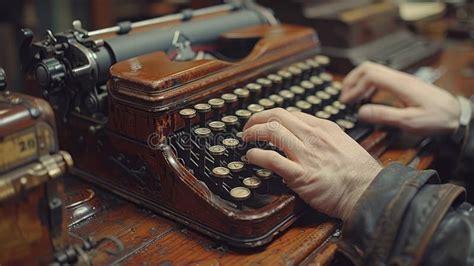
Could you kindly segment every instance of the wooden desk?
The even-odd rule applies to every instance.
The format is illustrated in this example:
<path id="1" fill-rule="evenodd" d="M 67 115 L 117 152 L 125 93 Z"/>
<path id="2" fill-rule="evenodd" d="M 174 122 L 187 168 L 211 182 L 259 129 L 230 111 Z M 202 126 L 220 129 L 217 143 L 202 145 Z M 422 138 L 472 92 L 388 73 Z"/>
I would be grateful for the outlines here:
<path id="1" fill-rule="evenodd" d="M 114 256 L 107 254 L 105 250 L 114 246 L 110 244 L 104 245 L 89 253 L 94 264 L 98 265 L 115 263 L 129 265 L 145 264 L 164 265 L 226 265 L 267 264 L 271 265 L 316 264 L 327 264 L 332 258 L 336 249 L 335 241 L 339 233 L 338 228 L 341 224 L 336 220 L 327 218 L 314 212 L 307 214 L 288 230 L 269 245 L 261 248 L 243 250 L 228 247 L 199 234 L 181 225 L 136 206 L 97 188 L 74 178 L 68 178 L 67 183 L 69 194 L 66 204 L 74 203 L 79 198 L 89 194 L 85 189 L 92 189 L 96 194 L 91 200 L 68 210 L 71 238 L 76 242 L 81 242 L 78 238 L 92 237 L 98 239 L 107 236 L 113 236 L 122 241 L 125 249 Z M 460 71 L 474 55 L 470 47 L 462 44 L 449 45 L 449 48 L 434 65 L 446 67 L 447 72 L 438 84 L 456 92 L 461 92 L 466 95 L 473 92 L 474 80 L 462 77 Z M 433 159 L 430 153 L 419 153 L 421 147 L 404 148 L 399 146 L 395 146 L 380 154 L 374 146 L 371 152 L 379 157 L 383 164 L 398 161 L 422 169 L 429 167 Z"/>

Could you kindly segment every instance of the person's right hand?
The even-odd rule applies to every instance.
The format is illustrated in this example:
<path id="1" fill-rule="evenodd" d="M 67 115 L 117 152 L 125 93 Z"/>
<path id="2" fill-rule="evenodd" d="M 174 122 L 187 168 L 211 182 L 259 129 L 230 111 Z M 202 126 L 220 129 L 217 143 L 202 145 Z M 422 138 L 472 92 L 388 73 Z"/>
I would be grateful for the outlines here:
<path id="1" fill-rule="evenodd" d="M 459 126 L 460 108 L 459 104 L 456 98 L 448 92 L 440 88 L 425 82 L 411 75 L 391 69 L 381 65 L 370 62 L 365 62 L 349 73 L 343 82 L 343 89 L 340 97 L 340 101 L 346 103 L 356 102 L 375 90 L 384 90 L 388 91 L 400 99 L 406 108 L 398 108 L 375 104 L 366 104 L 361 107 L 359 111 L 360 120 L 367 122 L 395 126 L 412 133 L 423 135 L 436 135 L 453 133 Z"/>

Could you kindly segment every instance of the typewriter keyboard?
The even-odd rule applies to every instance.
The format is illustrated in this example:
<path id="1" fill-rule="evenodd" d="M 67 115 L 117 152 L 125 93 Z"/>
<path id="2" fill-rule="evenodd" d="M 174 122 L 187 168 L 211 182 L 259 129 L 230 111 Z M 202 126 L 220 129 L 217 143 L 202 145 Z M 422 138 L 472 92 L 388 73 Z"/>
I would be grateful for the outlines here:
<path id="1" fill-rule="evenodd" d="M 226 93 L 202 103 L 180 110 L 179 114 L 184 121 L 185 127 L 181 130 L 169 136 L 169 142 L 182 163 L 215 194 L 225 200 L 230 206 L 238 209 L 259 208 L 269 203 L 278 195 L 289 192 L 281 178 L 277 176 L 269 170 L 260 168 L 247 162 L 245 155 L 248 150 L 255 147 L 280 151 L 270 143 L 261 142 L 251 143 L 243 143 L 242 138 L 242 129 L 248 119 L 254 114 L 269 109 L 279 107 L 285 108 L 290 111 L 304 112 L 323 119 L 329 119 L 335 122 L 353 138 L 359 140 L 370 133 L 372 129 L 369 125 L 358 123 L 356 115 L 356 107 L 347 106 L 337 101 L 342 87 L 340 82 L 334 81 L 332 75 L 326 72 L 325 68 L 329 63 L 329 59 L 324 56 L 317 56 L 305 61 L 299 62 L 249 82 L 240 88 L 236 88 L 230 93 Z"/>

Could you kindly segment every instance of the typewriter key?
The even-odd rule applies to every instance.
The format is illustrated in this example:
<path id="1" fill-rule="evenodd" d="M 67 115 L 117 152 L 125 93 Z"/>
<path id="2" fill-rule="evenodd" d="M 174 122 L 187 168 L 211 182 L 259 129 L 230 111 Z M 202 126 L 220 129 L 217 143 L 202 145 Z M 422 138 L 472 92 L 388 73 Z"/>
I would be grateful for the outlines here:
<path id="1" fill-rule="evenodd" d="M 314 59 L 320 66 L 324 68 L 328 66 L 330 64 L 330 60 L 329 57 L 321 55 L 318 55 L 314 57 Z"/>
<path id="2" fill-rule="evenodd" d="M 266 169 L 260 169 L 256 171 L 256 175 L 260 178 L 264 180 L 267 180 L 272 178 L 273 174 L 274 173 L 270 170 Z"/>
<path id="3" fill-rule="evenodd" d="M 281 70 L 277 72 L 278 75 L 282 77 L 283 81 L 283 86 L 281 87 L 285 88 L 285 89 L 290 87 L 292 83 L 293 76 L 292 75 L 289 71 L 283 70 Z"/>
<path id="4" fill-rule="evenodd" d="M 254 114 L 257 113 L 264 111 L 264 107 L 258 104 L 250 104 L 247 109 Z"/>
<path id="5" fill-rule="evenodd" d="M 211 130 L 207 128 L 197 128 L 193 131 L 198 139 L 198 143 L 199 147 L 197 147 L 199 155 L 199 173 L 203 175 L 204 175 L 205 171 L 206 163 L 206 154 L 205 150 L 206 144 L 206 139 L 210 136 L 211 132 Z"/>
<path id="6" fill-rule="evenodd" d="M 337 81 L 333 81 L 331 85 L 331 86 L 337 90 L 341 91 L 343 87 L 341 82 Z"/>
<path id="7" fill-rule="evenodd" d="M 246 89 L 250 92 L 250 96 L 252 100 L 258 98 L 258 97 L 262 90 L 262 86 L 258 84 L 254 83 L 250 83 L 246 85 Z"/>
<path id="8" fill-rule="evenodd" d="M 311 74 L 311 68 L 307 63 L 303 62 L 298 62 L 300 63 L 296 63 L 295 66 L 302 70 L 303 74 L 303 79 L 308 79 Z"/>
<path id="9" fill-rule="evenodd" d="M 199 113 L 200 121 L 200 125 L 201 127 L 205 127 L 206 125 L 206 113 L 207 113 L 211 111 L 211 106 L 208 104 L 202 103 L 200 104 L 196 104 L 194 107 L 195 110 Z"/>
<path id="10" fill-rule="evenodd" d="M 250 93 L 247 89 L 243 88 L 238 88 L 233 91 L 233 93 L 237 96 L 240 101 L 240 106 L 243 108 L 247 106 L 247 103 Z"/>
<path id="11" fill-rule="evenodd" d="M 267 76 L 267 79 L 270 80 L 273 84 L 273 91 L 276 92 L 280 91 L 282 88 L 283 78 L 280 76 L 275 74 L 271 74 Z"/>
<path id="12" fill-rule="evenodd" d="M 241 125 L 243 126 L 251 116 L 252 114 L 253 113 L 249 111 L 244 109 L 240 109 L 235 112 L 235 114 L 241 121 Z"/>
<path id="13" fill-rule="evenodd" d="M 303 111 L 299 108 L 294 106 L 290 106 L 285 109 L 289 112 L 299 112 Z"/>
<path id="14" fill-rule="evenodd" d="M 319 75 L 319 76 L 322 81 L 326 84 L 328 84 L 332 82 L 333 78 L 334 77 L 330 74 L 326 72 L 324 72 Z"/>
<path id="15" fill-rule="evenodd" d="M 262 93 L 263 97 L 268 97 L 272 89 L 272 81 L 268 79 L 264 78 L 260 78 L 256 80 L 256 83 L 262 86 Z"/>
<path id="16" fill-rule="evenodd" d="M 300 83 L 300 87 L 302 87 L 305 91 L 305 95 L 309 95 L 314 93 L 315 91 L 315 86 L 312 82 L 305 80 Z"/>
<path id="17" fill-rule="evenodd" d="M 293 77 L 292 79 L 292 83 L 295 84 L 297 84 L 301 82 L 303 78 L 303 71 L 299 68 L 295 66 L 292 66 L 288 67 L 287 71 L 291 73 Z"/>
<path id="18" fill-rule="evenodd" d="M 194 131 L 195 135 L 199 138 L 206 138 L 210 136 L 211 132 L 212 131 L 208 128 L 196 128 Z"/>
<path id="19" fill-rule="evenodd" d="M 321 99 L 323 103 L 324 104 L 328 103 L 331 98 L 331 96 L 327 93 L 323 91 L 319 91 L 314 95 L 317 97 Z"/>
<path id="20" fill-rule="evenodd" d="M 224 123 L 220 121 L 213 121 L 209 123 L 209 128 L 214 132 L 221 132 L 225 131 L 225 125 L 226 127 L 225 123 Z"/>
<path id="21" fill-rule="evenodd" d="M 322 101 L 321 99 L 313 95 L 309 95 L 311 96 L 306 97 L 306 101 L 312 105 L 312 111 L 316 111 L 317 110 L 321 107 Z"/>
<path id="22" fill-rule="evenodd" d="M 354 122 L 348 120 L 342 119 L 338 119 L 337 121 L 336 119 L 336 124 L 338 124 L 342 129 L 347 130 L 353 129 L 355 126 Z"/>
<path id="23" fill-rule="evenodd" d="M 296 103 L 296 107 L 300 109 L 300 110 L 304 112 L 308 112 L 312 110 L 311 109 L 312 106 L 309 102 L 305 101 L 304 101 L 300 100 L 302 101 L 297 101 Z"/>
<path id="24" fill-rule="evenodd" d="M 284 103 L 283 106 L 286 107 L 290 105 L 291 105 L 295 96 L 294 93 L 288 90 L 283 90 L 279 92 L 279 95 L 284 99 Z"/>
<path id="25" fill-rule="evenodd" d="M 237 95 L 230 93 L 226 93 L 221 96 L 221 99 L 223 99 L 225 103 L 226 107 L 226 109 L 225 113 L 227 114 L 231 114 L 232 112 L 232 107 L 233 103 L 237 102 L 238 98 Z"/>
<path id="26" fill-rule="evenodd" d="M 340 110 L 341 111 L 342 111 L 346 110 L 347 106 L 344 104 L 343 104 L 339 101 L 334 101 L 332 105 L 336 108 Z"/>
<path id="27" fill-rule="evenodd" d="M 263 98 L 258 101 L 258 104 L 262 106 L 266 109 L 270 109 L 275 107 L 275 102 L 274 102 L 271 100 L 267 98 Z"/>
<path id="28" fill-rule="evenodd" d="M 238 124 L 238 117 L 233 115 L 229 115 L 222 117 L 221 120 L 227 127 L 227 130 L 230 131 L 232 127 Z"/>
<path id="29" fill-rule="evenodd" d="M 213 98 L 208 101 L 208 103 L 211 107 L 214 113 L 214 119 L 216 120 L 220 118 L 220 111 L 224 106 L 225 102 L 223 99 L 217 98 Z"/>
<path id="30" fill-rule="evenodd" d="M 336 108 L 330 105 L 329 106 L 325 106 L 323 110 L 327 113 L 331 115 L 331 117 L 335 118 L 335 116 L 339 114 L 339 109 Z"/>
<path id="31" fill-rule="evenodd" d="M 212 169 L 212 174 L 214 177 L 223 178 L 227 178 L 229 177 L 230 171 L 229 169 L 225 167 L 220 167 L 220 166 Z"/>
<path id="32" fill-rule="evenodd" d="M 233 149 L 237 148 L 240 142 L 236 139 L 232 138 L 227 138 L 222 141 L 223 145 L 228 149 Z"/>
<path id="33" fill-rule="evenodd" d="M 322 79 L 317 76 L 313 76 L 310 78 L 310 82 L 314 84 L 318 89 L 322 89 L 320 88 L 322 87 L 324 83 Z"/>
<path id="34" fill-rule="evenodd" d="M 230 193 L 231 197 L 235 200 L 241 201 L 246 200 L 251 197 L 251 192 L 248 188 L 244 187 L 234 187 L 236 188 L 231 189 Z"/>
<path id="35" fill-rule="evenodd" d="M 290 90 L 294 95 L 294 99 L 297 101 L 302 100 L 304 96 L 306 90 L 299 86 L 292 86 L 291 85 Z"/>
<path id="36" fill-rule="evenodd" d="M 273 94 L 269 96 L 269 99 L 274 102 L 276 106 L 281 107 L 283 104 L 284 100 L 281 96 L 274 94 Z"/>
<path id="37" fill-rule="evenodd" d="M 308 59 L 305 61 L 306 63 L 310 68 L 311 72 L 310 71 L 310 76 L 316 74 L 318 70 L 318 69 L 320 66 L 317 62 L 316 60 L 312 59 Z"/>
<path id="38" fill-rule="evenodd" d="M 243 136 L 243 132 L 239 131 L 241 132 L 237 132 L 236 135 L 236 137 L 242 140 Z"/>
<path id="39" fill-rule="evenodd" d="M 209 153 L 213 156 L 214 160 L 214 167 L 218 167 L 218 166 L 222 165 L 222 158 L 226 150 L 224 146 L 220 145 L 213 145 L 215 146 L 210 146 L 208 149 Z"/>
<path id="40" fill-rule="evenodd" d="M 326 87 L 324 91 L 330 95 L 334 98 L 338 98 L 336 97 L 338 96 L 340 91 L 337 90 L 332 87 Z"/>
<path id="41" fill-rule="evenodd" d="M 244 169 L 245 165 L 243 162 L 239 161 L 234 161 L 227 164 L 227 168 L 233 173 L 238 173 L 242 171 Z"/>
<path id="42" fill-rule="evenodd" d="M 319 111 L 318 112 L 317 111 L 315 115 L 317 118 L 324 119 L 329 119 L 331 115 L 328 113 L 324 111 Z"/>
<path id="43" fill-rule="evenodd" d="M 185 123 L 185 130 L 186 134 L 191 135 L 191 121 L 196 115 L 196 110 L 192 109 L 183 109 L 179 111 L 179 114 L 183 119 Z M 184 146 L 185 152 L 185 160 L 187 165 L 189 165 L 190 161 L 188 160 L 190 159 L 191 145 L 190 138 L 188 137 L 184 138 L 185 142 L 183 146 Z"/>
<path id="44" fill-rule="evenodd" d="M 259 178 L 252 176 L 251 177 L 247 177 L 242 181 L 245 186 L 251 189 L 256 189 L 260 187 L 262 183 L 262 182 Z"/>

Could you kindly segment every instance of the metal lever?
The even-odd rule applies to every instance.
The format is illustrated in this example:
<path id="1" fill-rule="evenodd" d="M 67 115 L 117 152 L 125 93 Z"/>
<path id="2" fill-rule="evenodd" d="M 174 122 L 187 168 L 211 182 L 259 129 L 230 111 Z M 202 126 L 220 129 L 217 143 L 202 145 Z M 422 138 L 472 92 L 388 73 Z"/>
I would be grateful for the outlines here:
<path id="1" fill-rule="evenodd" d="M 173 38 L 172 44 L 177 50 L 177 54 L 175 58 L 173 59 L 176 61 L 187 61 L 192 60 L 196 57 L 196 53 L 192 50 L 192 48 L 190 40 L 183 33 L 182 35 L 180 31 L 176 31 Z"/>

